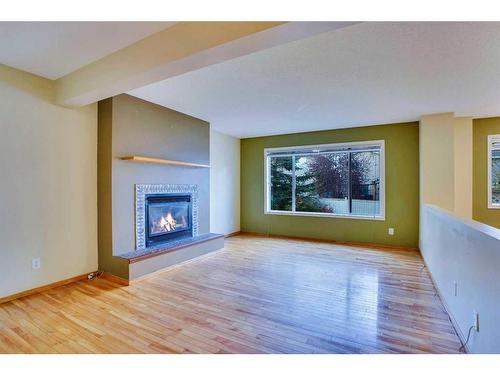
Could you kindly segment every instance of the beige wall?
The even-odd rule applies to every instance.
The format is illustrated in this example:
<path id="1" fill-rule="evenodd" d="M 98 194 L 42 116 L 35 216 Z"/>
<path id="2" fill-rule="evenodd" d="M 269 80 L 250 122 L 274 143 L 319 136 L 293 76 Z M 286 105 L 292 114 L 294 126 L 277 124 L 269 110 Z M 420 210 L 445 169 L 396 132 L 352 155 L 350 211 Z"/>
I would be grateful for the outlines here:
<path id="1" fill-rule="evenodd" d="M 472 218 L 472 203 L 473 199 L 472 192 L 473 184 L 472 180 L 473 162 L 473 141 L 472 118 L 466 117 L 454 118 L 455 127 L 454 138 L 454 161 L 455 165 L 454 174 L 454 182 L 455 186 L 454 197 L 454 211 L 459 217 L 470 219 Z"/>
<path id="2" fill-rule="evenodd" d="M 53 105 L 54 87 L 51 81 L 0 65 L 0 174 L 2 181 L 0 188 L 0 297 L 10 295 L 22 291 L 93 271 L 97 269 L 97 197 L 96 185 L 97 161 L 97 114 L 95 104 L 74 110 Z M 41 257 L 41 269 L 32 271 L 31 260 Z"/>
<path id="3" fill-rule="evenodd" d="M 450 211 L 454 211 L 454 188 L 455 184 L 454 169 L 454 118 L 452 113 L 444 113 L 421 116 L 420 125 L 420 204 L 433 204 Z"/>
<path id="4" fill-rule="evenodd" d="M 240 140 L 236 138 L 211 130 L 210 133 L 210 162 L 211 166 L 210 175 L 210 231 L 215 233 L 228 234 L 240 231 Z"/>
<path id="5" fill-rule="evenodd" d="M 420 168 L 421 204 L 432 204 L 453 212 L 463 218 L 472 218 L 472 118 L 454 117 L 453 113 L 423 115 L 420 121 Z"/>

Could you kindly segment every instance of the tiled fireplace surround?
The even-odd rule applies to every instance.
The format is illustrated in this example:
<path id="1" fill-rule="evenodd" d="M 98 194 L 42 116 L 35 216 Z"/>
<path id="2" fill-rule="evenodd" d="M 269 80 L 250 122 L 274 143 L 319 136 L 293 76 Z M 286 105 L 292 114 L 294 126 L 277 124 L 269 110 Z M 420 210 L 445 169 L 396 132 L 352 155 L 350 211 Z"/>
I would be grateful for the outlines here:
<path id="1" fill-rule="evenodd" d="M 118 257 L 128 260 L 130 264 L 130 273 L 132 279 L 135 276 L 142 276 L 146 274 L 195 257 L 223 247 L 223 236 L 215 233 L 198 234 L 198 192 L 197 185 L 191 184 L 137 184 L 135 187 L 135 218 L 136 240 L 136 250 L 128 253 L 122 254 Z M 146 241 L 146 214 L 146 199 L 150 196 L 161 195 L 164 194 L 187 194 L 191 196 L 192 222 L 192 236 L 169 240 L 152 246 L 147 246 Z M 150 258 L 163 256 L 171 256 L 173 252 L 181 252 L 181 254 L 175 254 L 173 262 L 163 260 L 159 259 L 155 260 Z M 144 267 L 135 263 L 145 260 L 150 264 Z"/>
<path id="2" fill-rule="evenodd" d="M 191 196 L 191 203 L 192 237 L 198 237 L 198 189 L 197 185 L 191 184 L 135 184 L 135 225 L 136 247 L 136 251 L 144 251 L 146 248 L 146 234 L 147 230 L 146 225 L 146 199 L 148 196 L 165 194 L 187 194 Z M 164 244 L 160 244 L 156 246 L 164 246 Z"/>

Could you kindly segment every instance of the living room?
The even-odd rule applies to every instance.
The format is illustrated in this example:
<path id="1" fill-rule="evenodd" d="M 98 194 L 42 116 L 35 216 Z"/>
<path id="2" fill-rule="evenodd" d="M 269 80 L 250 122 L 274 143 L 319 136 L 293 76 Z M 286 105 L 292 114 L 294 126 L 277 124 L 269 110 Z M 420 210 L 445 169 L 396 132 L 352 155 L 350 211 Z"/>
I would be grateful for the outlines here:
<path id="1" fill-rule="evenodd" d="M 114 353 L 257 354 L 483 354 L 500 352 L 500 329 L 498 325 L 500 246 L 500 22 L 240 21 L 230 21 L 0 22 L 0 168 L 1 174 L 0 353 L 109 354 Z"/>

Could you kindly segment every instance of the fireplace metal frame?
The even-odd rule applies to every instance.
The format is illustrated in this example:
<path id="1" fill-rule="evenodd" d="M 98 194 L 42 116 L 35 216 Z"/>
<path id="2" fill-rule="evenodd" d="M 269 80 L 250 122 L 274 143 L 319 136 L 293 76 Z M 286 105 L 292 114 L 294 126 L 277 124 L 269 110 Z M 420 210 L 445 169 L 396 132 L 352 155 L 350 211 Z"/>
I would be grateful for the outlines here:
<path id="1" fill-rule="evenodd" d="M 191 184 L 135 184 L 135 218 L 136 250 L 143 250 L 147 248 L 146 239 L 147 228 L 146 207 L 146 198 L 151 195 L 173 195 L 177 194 L 182 195 L 191 195 L 191 214 L 192 237 L 198 236 L 198 189 L 197 185 Z"/>

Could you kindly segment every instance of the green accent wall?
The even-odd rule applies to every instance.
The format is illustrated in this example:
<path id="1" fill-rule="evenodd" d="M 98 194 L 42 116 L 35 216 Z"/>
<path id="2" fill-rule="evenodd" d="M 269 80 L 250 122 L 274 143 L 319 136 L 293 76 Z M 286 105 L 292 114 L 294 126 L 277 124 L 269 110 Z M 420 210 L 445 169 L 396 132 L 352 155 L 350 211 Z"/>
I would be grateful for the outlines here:
<path id="1" fill-rule="evenodd" d="M 303 133 L 241 139 L 241 230 L 246 232 L 341 241 L 373 243 L 413 247 L 418 247 L 419 219 L 419 131 L 418 122 L 403 123 Z M 385 221 L 341 218 L 270 215 L 264 214 L 264 148 L 362 141 L 385 140 L 385 188 L 386 192 Z M 396 228 L 393 236 L 388 235 L 388 227 Z"/>
<path id="2" fill-rule="evenodd" d="M 473 119 L 473 219 L 495 227 L 500 229 L 500 209 L 488 209 L 487 202 L 487 135 L 500 134 L 500 117 Z"/>
<path id="3" fill-rule="evenodd" d="M 113 108 L 113 99 L 109 98 L 98 103 L 98 145 L 97 149 L 98 171 L 98 258 L 99 270 L 108 272 L 125 279 L 129 279 L 129 267 L 128 262 L 120 258 L 113 256 L 112 219 L 112 130 Z"/>

